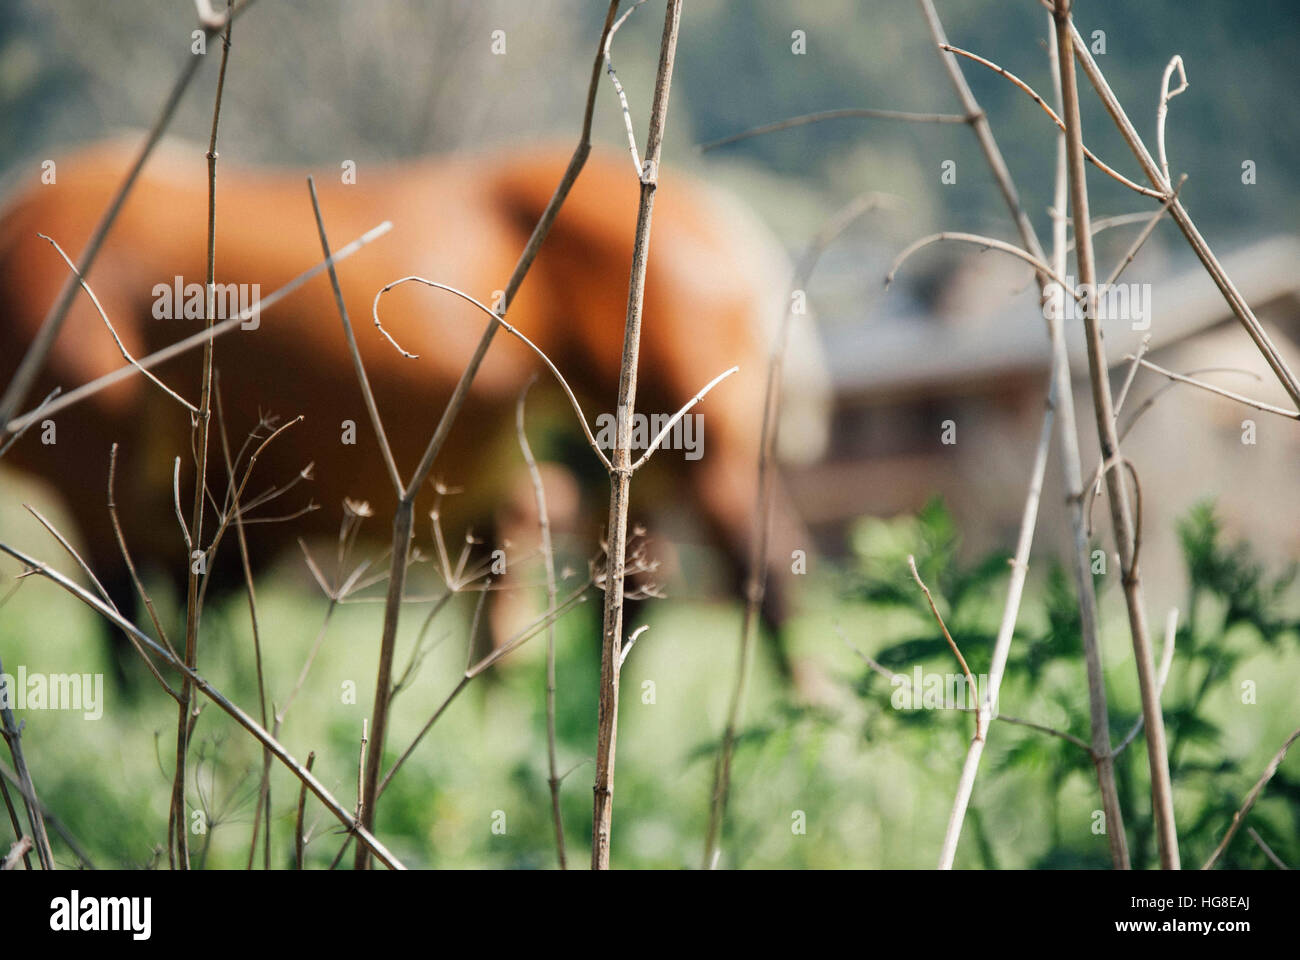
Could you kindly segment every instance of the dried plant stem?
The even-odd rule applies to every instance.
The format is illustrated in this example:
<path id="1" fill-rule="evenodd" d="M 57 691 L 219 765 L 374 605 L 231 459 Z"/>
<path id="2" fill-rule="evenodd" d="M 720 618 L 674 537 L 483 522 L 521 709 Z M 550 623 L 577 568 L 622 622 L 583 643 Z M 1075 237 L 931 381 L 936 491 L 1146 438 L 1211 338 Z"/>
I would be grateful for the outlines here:
<path id="1" fill-rule="evenodd" d="M 95 865 L 85 851 L 83 847 L 60 820 L 42 803 L 38 801 L 37 805 L 48 828 L 58 835 L 69 849 L 86 869 L 96 869 Z M 0 763 L 0 783 L 8 783 L 21 791 L 21 783 L 16 774 Z"/>
<path id="2" fill-rule="evenodd" d="M 1096 422 L 1104 464 L 1121 459 L 1102 333 L 1095 314 L 1094 286 L 1096 277 L 1081 134 L 1077 79 L 1071 34 L 1070 1 L 1058 0 L 1055 9 L 1057 51 L 1060 64 L 1063 112 L 1066 134 L 1072 216 L 1075 228 L 1077 264 L 1080 282 L 1087 294 L 1084 321 Z M 1114 537 L 1122 568 L 1122 574 L 1144 716 L 1152 790 L 1153 816 L 1157 826 L 1162 868 L 1178 869 L 1179 857 L 1164 727 L 1136 557 L 1135 531 L 1123 470 L 1107 470 L 1106 474 Z"/>
<path id="3" fill-rule="evenodd" d="M 727 145 L 762 135 L 829 120 L 849 118 L 882 119 L 919 123 L 955 124 L 970 123 L 973 119 L 972 115 L 922 113 L 866 108 L 844 108 L 814 112 L 764 124 L 699 145 L 697 149 L 702 153 Z"/>
<path id="4" fill-rule="evenodd" d="M 1062 319 L 1055 309 L 1045 310 L 1053 358 L 1052 384 L 1048 402 L 1059 427 L 1059 444 L 1073 537 L 1072 566 L 1080 610 L 1081 631 L 1087 669 L 1093 747 L 1113 863 L 1116 868 L 1128 868 L 1128 858 L 1121 811 L 1109 752 L 1109 725 L 1098 635 L 1097 603 L 1089 563 L 1089 550 L 1083 506 L 1083 481 L 1071 377 Z M 967 82 L 956 56 L 943 50 L 948 42 L 932 0 L 917 0 L 953 86 L 964 109 L 975 118 L 971 125 L 1026 250 L 1039 264 L 1047 259 L 1033 226 L 1020 203 L 1018 193 L 987 118 Z M 1065 274 L 1065 222 L 1062 218 L 1066 196 L 1066 166 L 1063 143 L 1058 140 L 1058 153 L 1053 253 L 1051 272 L 1036 272 L 1041 304 L 1048 306 L 1050 274 Z M 955 846 L 964 817 L 959 792 L 949 824 L 949 834 L 958 833 L 944 844 L 955 855 Z M 1011 608 L 1009 604 L 1002 620 L 1006 624 Z"/>
<path id="5" fill-rule="evenodd" d="M 938 624 L 945 639 L 962 669 L 968 688 L 972 691 L 976 689 L 975 681 L 963 654 L 949 632 L 945 622 L 936 605 L 930 590 L 922 579 L 916 566 L 914 556 L 909 555 L 907 559 L 909 571 L 924 595 L 933 616 Z M 975 735 L 977 739 L 982 739 L 984 735 L 980 717 L 977 713 Z"/>
<path id="6" fill-rule="evenodd" d="M 406 749 L 383 776 L 374 795 L 375 800 L 382 796 L 388 784 L 451 704 L 470 683 L 502 658 L 553 624 L 562 616 L 585 601 L 585 594 L 590 585 L 589 581 L 573 591 L 553 609 L 535 620 L 504 643 L 477 661 L 469 664 L 457 684 L 438 706 Z M 473 652 L 475 630 L 471 627 L 470 651 Z M 479 609 L 486 594 L 480 594 Z M 477 625 L 478 611 L 473 622 Z"/>
<path id="7" fill-rule="evenodd" d="M 146 162 L 169 125 L 183 96 L 205 58 L 203 54 L 191 54 L 180 72 L 130 169 L 94 229 L 79 259 L 73 276 L 68 278 L 0 399 L 0 424 L 12 432 L 16 429 L 10 422 L 35 382 L 71 308 L 80 280 L 88 275 L 99 254 L 108 233 L 118 217 Z M 210 39 L 248 8 L 255 0 L 240 0 L 219 23 L 203 23 L 205 40 Z"/>
<path id="8" fill-rule="evenodd" d="M 42 809 L 26 761 L 21 742 L 22 727 L 16 723 L 11 707 L 0 704 L 0 733 L 6 742 L 14 763 L 14 770 L 18 780 L 18 788 L 22 797 L 31 831 L 31 835 L 42 870 L 53 870 L 54 866 Z M 11 697 L 7 695 L 4 702 L 8 703 Z M 0 663 L 0 675 L 4 666 Z"/>
<path id="9" fill-rule="evenodd" d="M 237 483 L 235 471 L 236 461 L 232 460 L 218 377 L 215 394 L 219 431 L 230 493 L 229 510 L 234 522 L 250 616 L 258 689 L 260 721 L 264 728 L 268 727 L 267 703 L 259 621 L 257 613 L 256 594 L 242 513 L 241 496 L 243 484 Z M 263 838 L 263 868 L 270 870 L 270 796 L 269 773 L 272 757 L 264 747 L 262 772 L 246 869 L 251 870 L 254 862 L 262 819 L 265 815 L 267 828 Z"/>
<path id="10" fill-rule="evenodd" d="M 488 323 L 451 397 L 416 469 L 400 498 L 394 514 L 390 573 L 376 679 L 376 690 L 370 733 L 373 740 L 365 771 L 365 792 L 377 801 L 391 693 L 391 681 L 396 633 L 406 575 L 406 564 L 412 532 L 414 503 L 466 400 L 472 383 L 501 324 L 494 317 Z M 591 149 L 591 126 L 604 52 L 604 42 L 614 22 L 619 0 L 611 0 L 592 70 L 580 139 L 563 176 L 524 249 L 505 288 L 499 315 L 504 316 L 584 165 Z M 368 830 L 373 824 L 378 802 L 371 802 L 365 810 L 364 825 Z M 367 868 L 369 856 L 364 848 L 358 847 L 354 864 L 359 869 Z"/>
<path id="11" fill-rule="evenodd" d="M 997 636 L 995 640 L 991 668 L 975 714 L 975 731 L 968 748 L 946 830 L 939 861 L 939 869 L 952 869 L 961 829 L 973 790 L 991 718 L 998 716 L 997 705 L 1000 687 L 1009 655 L 1028 569 L 1028 561 L 1034 535 L 1054 423 L 1054 406 L 1058 392 L 1058 372 L 1054 371 L 1045 406 L 1040 436 L 1036 449 L 1015 552 L 1011 562 L 1011 577 Z M 977 690 L 963 659 L 962 665 L 972 692 Z M 951 646 L 956 649 L 945 628 L 945 634 Z M 933 610 L 933 601 L 926 589 L 926 595 Z M 913 574 L 920 583 L 913 564 Z"/>
<path id="12" fill-rule="evenodd" d="M 21 843 L 26 840 L 28 847 L 22 851 L 21 857 L 24 863 L 24 869 L 32 870 L 30 855 L 30 839 L 25 836 L 5 780 L 0 777 L 0 793 L 10 820 L 16 842 Z"/>
<path id="13" fill-rule="evenodd" d="M 304 818 L 307 789 L 305 781 L 300 787 L 295 824 L 295 868 L 302 871 L 304 865 L 304 860 L 306 840 L 304 833 Z M 310 751 L 304 768 L 310 773 L 315 761 L 315 751 Z"/>
<path id="14" fill-rule="evenodd" d="M 758 485 L 748 565 L 748 573 L 736 668 L 723 734 L 715 761 L 711 793 L 710 816 L 704 847 L 703 869 L 712 869 L 717 862 L 730 785 L 731 766 L 744 698 L 749 662 L 760 611 L 766 592 L 768 542 L 770 538 L 774 491 L 772 472 L 778 435 L 782 372 L 793 308 L 788 306 L 771 344 L 764 398 L 758 462 Z M 806 289 L 814 269 L 824 250 L 856 220 L 889 198 L 873 192 L 857 197 L 831 217 L 812 239 L 795 271 L 787 304 L 793 302 L 793 291 Z"/>
<path id="15" fill-rule="evenodd" d="M 616 441 L 612 452 L 611 491 L 607 540 L 608 544 L 605 589 L 592 831 L 592 870 L 609 869 L 622 638 L 628 502 L 630 497 L 632 421 L 636 393 L 641 327 L 651 222 L 681 11 L 681 0 L 668 0 L 640 184 L 640 197 L 630 281 L 618 393 Z"/>
<path id="16" fill-rule="evenodd" d="M 1127 871 L 1131 866 L 1124 820 L 1115 778 L 1109 715 L 1100 642 L 1098 605 L 1091 571 L 1089 541 L 1073 390 L 1069 377 L 1069 361 L 1060 310 L 1048 309 L 1055 368 L 1065 387 L 1056 393 L 1055 403 L 1062 412 L 1062 462 L 1074 548 L 1071 552 L 1072 571 L 1080 611 L 1080 627 L 1089 695 L 1090 751 L 1095 768 L 1113 868 Z M 1065 217 L 1069 201 L 1069 180 L 1068 145 L 1064 129 L 1057 130 L 1057 166 L 1054 196 L 1053 265 L 1058 273 L 1066 273 L 1069 248 Z M 1064 112 L 1059 47 L 1055 41 L 1056 21 L 1049 13 L 1048 24 L 1054 93 L 1058 109 Z M 1156 220 L 1148 222 L 1153 230 Z"/>
<path id="17" fill-rule="evenodd" d="M 398 497 L 402 495 L 404 488 L 360 354 L 343 296 L 335 267 L 330 258 L 329 246 L 313 177 L 308 176 L 307 183 L 324 255 L 328 264 L 328 272 L 337 307 L 342 323 L 345 339 L 372 426 L 375 431 L 382 456 Z"/>
<path id="18" fill-rule="evenodd" d="M 119 629 L 130 633 L 170 667 L 182 674 L 200 692 L 262 744 L 316 796 L 334 816 L 386 865 L 394 869 L 405 869 L 400 861 L 341 805 L 324 786 L 293 757 L 272 735 L 173 652 L 163 647 L 100 599 L 48 565 L 0 541 L 0 551 L 12 557 L 34 572 L 53 582 L 98 613 Z"/>
<path id="19" fill-rule="evenodd" d="M 1261 776 L 1248 793 L 1239 810 L 1234 813 L 1232 821 L 1224 836 L 1203 866 L 1203 870 L 1212 869 L 1225 851 L 1245 818 L 1249 813 L 1263 790 L 1274 776 L 1292 744 L 1300 737 L 1299 727 L 1286 740 L 1270 761 Z"/>
<path id="20" fill-rule="evenodd" d="M 516 431 L 519 445 L 530 476 L 538 517 L 540 543 L 546 578 L 547 614 L 553 614 L 557 604 L 557 589 L 551 529 L 544 486 L 539 468 L 528 441 L 525 426 L 525 402 L 528 391 L 534 381 L 530 380 L 521 393 L 516 408 Z M 556 743 L 556 663 L 555 629 L 553 621 L 547 628 L 546 679 L 546 695 L 548 778 L 556 843 L 558 867 L 562 870 L 567 869 L 565 842 L 560 800 L 561 781 L 558 774 Z"/>
<path id="21" fill-rule="evenodd" d="M 194 669 L 197 665 L 197 647 L 201 608 L 199 587 L 206 556 L 194 556 L 202 551 L 203 519 L 206 501 L 206 477 L 215 343 L 209 338 L 204 347 L 200 404 L 194 417 L 196 469 L 194 498 L 188 539 L 191 549 L 188 563 L 185 664 Z M 187 677 L 182 682 L 177 724 L 177 739 L 169 834 L 169 858 L 172 868 L 186 870 L 190 865 L 185 796 L 187 753 L 193 692 Z M 206 283 L 207 295 L 205 328 L 210 331 L 216 321 L 215 262 L 217 138 L 224 85 L 229 56 L 232 18 L 227 12 L 207 156 L 208 166 L 208 217 Z"/>
<path id="22" fill-rule="evenodd" d="M 1300 420 L 1300 411 L 1269 404 L 1191 377 L 1171 371 L 1139 357 L 1132 357 L 1138 365 L 1161 375 L 1176 383 L 1186 384 L 1262 411 L 1272 413 L 1291 420 Z"/>
<path id="23" fill-rule="evenodd" d="M 1244 298 L 1230 279 L 1179 200 L 1175 200 L 1170 209 L 1170 214 L 1218 288 L 1232 311 L 1261 352 L 1294 403 L 1300 407 L 1300 382 L 1289 368 Z M 1071 24 L 1069 34 L 1074 54 L 1109 114 L 1153 185 L 1169 189 L 1166 177 L 1137 132 L 1094 60 L 1085 41 Z"/>
<path id="24" fill-rule="evenodd" d="M 1253 827 L 1247 827 L 1247 833 L 1255 843 L 1271 862 L 1278 868 L 1282 870 L 1290 870 L 1291 868 L 1283 861 L 1277 855 Z"/>
<path id="25" fill-rule="evenodd" d="M 1021 79 L 995 63 L 969 51 L 945 43 L 940 45 L 940 49 L 969 59 L 986 67 L 1004 78 L 1030 96 L 1047 114 L 1061 131 L 1064 131 L 1064 123 L 1038 93 Z M 1125 186 L 1140 194 L 1159 199 L 1165 197 L 1163 192 L 1143 187 L 1125 177 L 1103 162 L 1090 149 L 1083 147 L 1085 158 L 1103 172 Z"/>
<path id="26" fill-rule="evenodd" d="M 391 222 L 385 221 L 336 252 L 331 258 L 308 269 L 253 305 L 211 327 L 185 338 L 57 397 L 51 395 L 35 410 L 12 419 L 2 428 L 11 435 L 6 447 L 21 433 L 44 416 L 52 414 L 78 403 L 123 380 L 170 360 L 233 330 L 251 319 L 255 310 L 264 311 L 297 290 L 332 264 L 339 263 L 391 230 Z"/>

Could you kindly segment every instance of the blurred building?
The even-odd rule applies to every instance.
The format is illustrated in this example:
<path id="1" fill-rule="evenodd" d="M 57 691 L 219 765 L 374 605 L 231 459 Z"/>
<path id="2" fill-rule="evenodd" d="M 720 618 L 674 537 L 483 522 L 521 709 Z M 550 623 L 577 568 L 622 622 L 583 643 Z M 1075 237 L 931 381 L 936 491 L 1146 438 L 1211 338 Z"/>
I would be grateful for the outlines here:
<path id="1" fill-rule="evenodd" d="M 790 476 L 791 489 L 807 520 L 833 550 L 851 518 L 911 513 L 936 493 L 948 501 L 970 550 L 1007 549 L 1014 543 L 1043 414 L 1050 359 L 1046 327 L 1027 268 L 997 253 L 971 254 L 927 310 L 904 300 L 883 299 L 876 316 L 859 322 L 830 324 L 825 336 L 836 396 L 831 450 L 824 461 Z M 1277 562 L 1300 558 L 1300 512 L 1294 493 L 1300 474 L 1300 424 L 1169 380 L 1145 368 L 1138 373 L 1119 418 L 1122 429 L 1141 411 L 1122 449 L 1134 462 L 1143 485 L 1144 574 L 1163 595 L 1182 583 L 1174 521 L 1201 499 L 1215 498 L 1232 536 L 1254 541 L 1262 555 Z M 1126 320 L 1103 323 L 1114 391 L 1118 393 L 1143 336 L 1151 336 L 1147 357 L 1155 364 L 1282 407 L 1293 406 L 1205 271 L 1194 261 L 1162 272 L 1150 287 L 1150 329 L 1138 332 Z M 1300 239 L 1278 235 L 1223 257 L 1222 263 L 1294 370 L 1300 365 Z M 1066 323 L 1085 477 L 1097 467 L 1097 443 L 1081 320 Z M 1068 543 L 1068 523 L 1054 441 L 1035 548 L 1063 555 Z M 1105 497 L 1094 508 L 1095 535 L 1109 543 Z M 1131 268 L 1124 281 L 1153 275 Z M 1254 420 L 1254 444 L 1244 426 Z"/>

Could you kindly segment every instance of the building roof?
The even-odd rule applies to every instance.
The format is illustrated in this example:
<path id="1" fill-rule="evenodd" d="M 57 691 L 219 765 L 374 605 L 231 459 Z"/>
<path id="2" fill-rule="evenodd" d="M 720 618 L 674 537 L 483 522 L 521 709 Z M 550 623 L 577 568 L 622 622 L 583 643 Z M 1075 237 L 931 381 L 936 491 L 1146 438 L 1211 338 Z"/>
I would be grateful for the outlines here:
<path id="1" fill-rule="evenodd" d="M 993 289 L 998 307 L 970 319 L 937 319 L 904 296 L 885 298 L 886 310 L 861 323 L 840 324 L 825 334 L 830 371 L 838 394 L 867 399 L 916 392 L 938 394 L 979 389 L 1002 377 L 1047 373 L 1051 353 L 1035 285 L 1010 296 Z M 1193 261 L 1178 272 L 1154 281 L 1142 295 L 1151 305 L 1149 330 L 1134 330 L 1130 319 L 1103 321 L 1108 360 L 1114 368 L 1139 347 L 1143 336 L 1149 334 L 1153 351 L 1223 323 L 1236 322 L 1222 296 L 1199 262 Z M 1257 314 L 1295 316 L 1300 313 L 1300 238 L 1281 234 L 1221 257 L 1225 270 Z M 1087 363 L 1080 319 L 1066 319 L 1067 341 L 1073 370 L 1086 373 Z M 1278 346 L 1294 365 L 1300 366 L 1300 353 L 1292 343 Z M 1140 272 L 1132 267 L 1119 283 L 1143 283 Z M 992 251 L 984 256 L 1004 256 Z"/>

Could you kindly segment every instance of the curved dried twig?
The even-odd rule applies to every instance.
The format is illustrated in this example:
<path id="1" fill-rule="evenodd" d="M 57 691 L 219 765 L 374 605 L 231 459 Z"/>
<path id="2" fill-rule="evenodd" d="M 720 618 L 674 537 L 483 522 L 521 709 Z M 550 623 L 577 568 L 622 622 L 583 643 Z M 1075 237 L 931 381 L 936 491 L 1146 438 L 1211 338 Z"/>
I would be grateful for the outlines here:
<path id="1" fill-rule="evenodd" d="M 1165 135 L 1169 101 L 1187 89 L 1188 83 L 1181 55 L 1174 55 L 1166 66 L 1162 79 L 1160 101 L 1157 112 L 1157 143 L 1160 166 L 1166 185 L 1170 184 L 1171 179 L 1166 150 Z M 1180 81 L 1176 89 L 1170 90 L 1170 81 L 1175 69 L 1179 75 Z"/>
<path id="2" fill-rule="evenodd" d="M 71 271 L 79 285 L 87 294 L 125 360 L 137 369 L 149 380 L 161 389 L 167 395 L 182 405 L 192 414 L 196 414 L 199 410 L 165 384 L 156 376 L 139 364 L 126 347 L 105 312 L 98 298 L 83 276 L 58 243 L 53 238 L 38 232 L 38 237 L 50 243 Z"/>
<path id="3" fill-rule="evenodd" d="M 470 303 L 495 320 L 501 327 L 521 341 L 540 358 L 559 383 L 580 423 L 589 444 L 607 471 L 612 471 L 612 465 L 598 445 L 579 403 L 568 383 L 555 365 L 545 353 L 525 335 L 507 321 L 498 313 L 492 310 L 470 295 L 452 286 L 412 275 L 398 279 L 386 285 L 376 294 L 372 307 L 372 315 L 375 325 L 392 346 L 406 358 L 415 359 L 418 355 L 407 351 L 384 329 L 378 315 L 379 301 L 383 295 L 395 287 L 408 282 L 416 282 L 454 295 Z"/>
<path id="4" fill-rule="evenodd" d="M 907 247 L 895 258 L 884 280 L 886 290 L 891 285 L 898 270 L 906 260 L 923 247 L 942 241 L 962 242 L 1000 251 L 1021 259 L 1061 286 L 1063 290 L 1069 290 L 1078 299 L 1078 295 L 1067 280 L 1046 263 L 1025 250 L 1010 243 L 990 237 L 962 232 L 945 231 L 923 237 L 915 241 Z"/>
<path id="5" fill-rule="evenodd" d="M 946 43 L 940 44 L 940 48 L 950 53 L 967 58 L 986 67 L 1005 78 L 1032 98 L 1047 114 L 1061 131 L 1065 130 L 1064 122 L 1037 92 L 1027 83 L 997 64 L 970 51 Z M 1140 194 L 1157 199 L 1165 199 L 1164 193 L 1140 185 L 1116 171 L 1099 158 L 1085 145 L 1083 151 L 1085 158 L 1104 173 L 1130 189 Z"/>

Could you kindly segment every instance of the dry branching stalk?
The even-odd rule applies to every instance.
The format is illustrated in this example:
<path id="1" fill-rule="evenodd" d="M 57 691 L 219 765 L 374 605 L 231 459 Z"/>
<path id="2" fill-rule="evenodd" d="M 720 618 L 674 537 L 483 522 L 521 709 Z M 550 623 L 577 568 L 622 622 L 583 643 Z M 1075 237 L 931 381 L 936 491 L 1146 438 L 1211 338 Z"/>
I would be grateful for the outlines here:
<path id="1" fill-rule="evenodd" d="M 592 869 L 609 869 L 622 636 L 628 505 L 633 467 L 631 459 L 632 423 L 636 391 L 642 316 L 650 230 L 681 11 L 681 0 L 668 0 L 643 165 L 640 170 L 640 195 L 619 380 L 616 439 L 612 453 L 611 492 L 607 538 L 609 546 L 606 571 L 592 832 Z"/>
<path id="2" fill-rule="evenodd" d="M 617 13 L 618 0 L 611 0 L 591 74 L 581 134 L 567 169 L 527 243 L 504 290 L 499 313 L 490 319 L 409 482 L 402 491 L 394 514 L 390 572 L 376 678 L 376 689 L 371 728 L 374 746 L 369 754 L 365 775 L 366 792 L 377 800 L 391 694 L 392 666 L 398 619 L 403 598 L 408 553 L 412 535 L 414 500 L 432 470 L 433 464 L 466 400 L 470 387 L 478 372 L 500 324 L 583 166 L 591 150 L 590 133 L 605 43 Z M 364 870 L 368 865 L 368 854 L 359 846 L 354 867 Z M 373 825 L 377 803 L 373 802 L 365 810 L 365 826 Z"/>
<path id="3" fill-rule="evenodd" d="M 16 723 L 12 710 L 8 705 L 12 697 L 8 693 L 0 704 L 0 732 L 9 749 L 18 781 L 17 785 L 25 807 L 33 841 L 42 869 L 51 871 L 54 867 L 42 809 L 26 761 L 21 742 L 22 724 Z M 0 675 L 4 672 L 0 663 Z"/>
<path id="4" fill-rule="evenodd" d="M 895 686 L 905 687 L 915 694 L 919 694 L 909 676 L 888 669 L 848 640 L 836 625 L 836 631 L 845 645 L 871 669 Z M 1073 744 L 1091 755 L 1092 750 L 1088 743 L 1070 733 L 1043 724 L 998 712 L 991 714 L 991 719 L 1035 730 L 1058 738 Z M 982 705 L 972 706 L 954 704 L 952 709 L 958 712 L 978 714 L 983 709 Z"/>
<path id="5" fill-rule="evenodd" d="M 400 861 L 338 802 L 327 789 L 268 732 L 212 684 L 190 667 L 175 653 L 163 647 L 100 599 L 48 565 L 0 541 L 0 550 L 26 566 L 29 572 L 47 578 L 120 629 L 130 633 L 156 656 L 187 679 L 195 690 L 200 692 L 262 744 L 313 793 L 348 830 L 361 839 L 362 844 L 387 866 L 394 869 L 405 869 Z"/>
<path id="6" fill-rule="evenodd" d="M 189 545 L 185 647 L 185 663 L 192 668 L 197 667 L 197 648 L 201 609 L 199 590 L 206 554 L 197 555 L 202 551 L 203 520 L 206 502 L 208 446 L 214 359 L 214 343 L 210 337 L 204 347 L 200 402 L 194 418 L 196 468 L 192 514 L 187 541 Z M 171 812 L 169 820 L 169 860 L 173 868 L 185 870 L 190 866 L 185 794 L 188 739 L 190 735 L 192 692 L 188 679 L 183 679 L 177 721 L 177 738 Z M 215 261 L 217 140 L 222 99 L 231 43 L 232 11 L 227 10 L 208 150 L 208 212 L 205 328 L 210 331 L 216 322 Z"/>
<path id="7" fill-rule="evenodd" d="M 1228 276 L 1181 203 L 1176 198 L 1170 206 L 1171 216 L 1220 291 L 1229 307 L 1252 339 L 1294 403 L 1300 408 L 1300 382 L 1281 356 L 1244 298 Z M 1165 173 L 1153 158 L 1095 62 L 1084 40 L 1075 27 L 1070 24 L 1069 35 L 1075 56 L 1113 121 L 1153 185 L 1164 190 L 1167 195 L 1173 191 Z M 1167 97 L 1162 90 L 1162 105 L 1167 105 Z M 1163 128 L 1163 112 L 1159 121 Z"/>
<path id="8" fill-rule="evenodd" d="M 1096 276 L 1083 154 L 1077 80 L 1069 0 L 1057 0 L 1054 10 L 1069 172 L 1071 209 L 1075 227 L 1077 264 L 1080 284 L 1085 293 L 1084 323 L 1095 413 L 1103 463 L 1122 461 L 1101 330 L 1094 311 Z M 1122 576 L 1146 728 L 1154 820 L 1158 834 L 1161 866 L 1166 869 L 1178 869 L 1179 858 L 1164 728 L 1138 570 L 1136 533 L 1123 470 L 1107 470 L 1106 474 L 1114 537 L 1122 568 Z"/>
<path id="9" fill-rule="evenodd" d="M 1099 643 L 1097 607 L 1083 507 L 1083 482 L 1069 361 L 1060 312 L 1056 308 L 1049 281 L 1065 273 L 1066 229 L 1064 217 L 1067 166 L 1063 138 L 1058 138 L 1052 266 L 1047 273 L 1038 268 L 1036 276 L 1054 358 L 1042 433 L 1049 433 L 1052 419 L 1059 420 L 1059 444 L 1073 538 L 1072 568 L 1080 609 L 1081 632 L 1087 669 L 1093 750 L 1114 867 L 1128 868 L 1128 854 L 1109 746 L 1109 724 Z M 931 0 L 917 0 L 961 105 L 973 119 L 972 128 L 1028 254 L 1039 265 L 1047 259 L 1033 226 L 1020 203 L 1019 196 L 987 118 L 971 90 L 956 57 L 949 50 L 942 24 Z M 1035 499 L 1041 486 L 1040 459 L 1036 459 L 1021 525 L 1011 583 L 993 659 L 1004 666 L 1018 611 L 1036 518 Z M 939 868 L 951 868 L 984 743 L 973 739 L 954 802 L 940 858 Z M 996 703 L 1001 671 L 999 667 L 997 684 L 990 682 L 990 705 Z M 1055 55 L 1052 60 L 1059 87 L 1059 63 Z"/>
<path id="10" fill-rule="evenodd" d="M 36 409 L 11 419 L 2 429 L 9 434 L 9 439 L 0 449 L 1 456 L 22 433 L 39 420 L 89 398 L 115 384 L 203 345 L 247 323 L 257 311 L 265 311 L 294 292 L 332 265 L 343 261 L 392 229 L 391 221 L 384 221 L 336 252 L 323 262 L 315 265 L 249 307 L 207 329 L 198 332 L 72 390 L 56 396 L 57 391 L 46 398 Z"/>
<path id="11" fill-rule="evenodd" d="M 84 849 L 84 847 L 55 814 L 50 811 L 44 804 L 38 801 L 37 806 L 47 827 L 60 837 L 64 843 L 77 859 L 81 866 L 86 869 L 95 870 L 96 866 Z M 21 791 L 21 783 L 17 775 L 6 766 L 0 762 L 0 793 L 6 793 L 5 784 L 9 785 Z"/>
<path id="12" fill-rule="evenodd" d="M 11 421 L 42 369 L 74 300 L 80 279 L 88 275 L 97 258 L 106 237 L 121 211 L 146 162 L 168 127 L 183 96 L 205 58 L 203 54 L 191 53 L 171 89 L 133 164 L 94 229 L 80 257 L 72 277 L 67 280 L 0 399 L 0 424 L 11 433 L 16 430 Z M 238 0 L 219 21 L 203 21 L 204 41 L 211 39 L 243 13 L 256 0 Z"/>

